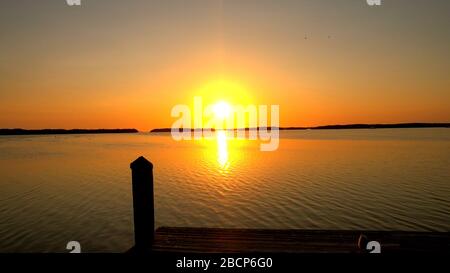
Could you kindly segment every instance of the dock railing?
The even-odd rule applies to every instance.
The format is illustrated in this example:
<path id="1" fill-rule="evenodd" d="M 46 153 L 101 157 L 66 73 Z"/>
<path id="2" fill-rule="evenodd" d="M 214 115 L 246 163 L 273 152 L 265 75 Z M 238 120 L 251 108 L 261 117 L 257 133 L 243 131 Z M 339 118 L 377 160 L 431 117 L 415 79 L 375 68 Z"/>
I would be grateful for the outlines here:
<path id="1" fill-rule="evenodd" d="M 154 198 L 153 175 L 153 166 L 151 162 L 141 156 L 130 164 L 130 167 L 132 171 L 132 188 L 133 200 L 134 222 L 135 248 L 138 251 L 145 251 L 150 249 L 154 240 L 155 221 L 154 212 Z"/>

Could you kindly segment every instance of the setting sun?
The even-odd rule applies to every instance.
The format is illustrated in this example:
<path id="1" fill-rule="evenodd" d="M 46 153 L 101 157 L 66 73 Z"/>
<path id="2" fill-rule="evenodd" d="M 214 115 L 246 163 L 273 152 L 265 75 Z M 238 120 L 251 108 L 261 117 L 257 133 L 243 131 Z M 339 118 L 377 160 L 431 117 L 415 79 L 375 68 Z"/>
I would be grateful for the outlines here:
<path id="1" fill-rule="evenodd" d="M 231 105 L 224 101 L 219 101 L 221 102 L 216 103 L 213 107 L 214 114 L 217 119 L 223 119 L 228 118 L 232 110 Z"/>

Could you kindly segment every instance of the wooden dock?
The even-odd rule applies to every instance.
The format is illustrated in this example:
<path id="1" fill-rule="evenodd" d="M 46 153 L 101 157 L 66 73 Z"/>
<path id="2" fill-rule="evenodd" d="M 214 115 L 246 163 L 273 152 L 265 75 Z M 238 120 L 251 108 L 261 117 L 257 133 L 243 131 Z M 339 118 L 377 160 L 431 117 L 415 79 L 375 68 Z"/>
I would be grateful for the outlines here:
<path id="1" fill-rule="evenodd" d="M 450 232 L 423 232 L 389 231 L 327 230 L 303 230 L 293 229 L 285 230 L 263 229 L 234 229 L 212 228 L 170 227 L 161 227 L 155 230 L 154 223 L 153 166 L 146 158 L 141 157 L 131 163 L 133 196 L 135 240 L 135 246 L 128 251 L 134 253 L 247 253 L 377 253 L 412 253 L 416 252 L 429 253 L 450 254 Z"/>
<path id="2" fill-rule="evenodd" d="M 365 235 L 369 241 L 376 241 L 380 243 L 382 253 L 417 252 L 431 252 L 450 253 L 450 233 L 389 231 L 365 231 L 331 230 L 303 230 L 293 229 L 289 230 L 257 229 L 240 229 L 206 228 L 161 227 L 156 230 L 151 250 L 157 252 L 186 253 L 364 253 L 369 251 L 359 248 L 358 243 L 361 234 Z"/>

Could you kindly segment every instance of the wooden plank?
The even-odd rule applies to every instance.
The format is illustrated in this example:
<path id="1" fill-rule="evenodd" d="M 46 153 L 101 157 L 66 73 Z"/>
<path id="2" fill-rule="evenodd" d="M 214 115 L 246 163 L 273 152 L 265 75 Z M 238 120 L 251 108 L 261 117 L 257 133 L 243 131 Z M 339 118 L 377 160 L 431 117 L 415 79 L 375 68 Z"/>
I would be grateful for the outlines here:
<path id="1" fill-rule="evenodd" d="M 402 252 L 433 252 L 450 253 L 450 233 L 426 232 L 382 231 L 375 231 L 297 230 L 242 229 L 207 228 L 161 227 L 156 230 L 152 251 L 157 252 L 202 253 L 329 253 L 355 253 L 362 252 L 357 245 L 360 234 L 366 235 L 369 241 L 374 240 L 380 242 L 383 253 Z"/>

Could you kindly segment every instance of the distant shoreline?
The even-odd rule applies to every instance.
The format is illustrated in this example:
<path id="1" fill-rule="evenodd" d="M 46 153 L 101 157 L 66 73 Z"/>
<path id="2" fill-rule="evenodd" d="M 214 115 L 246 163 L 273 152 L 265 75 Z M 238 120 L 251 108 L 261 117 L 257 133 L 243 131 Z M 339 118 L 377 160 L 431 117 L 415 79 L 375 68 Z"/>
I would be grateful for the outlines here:
<path id="1" fill-rule="evenodd" d="M 22 129 L 0 129 L 0 135 L 48 135 L 71 134 L 109 134 L 114 133 L 112 134 L 131 133 L 136 133 L 140 132 L 136 129 L 36 129 L 32 130 Z"/>
<path id="2" fill-rule="evenodd" d="M 13 129 L 0 129 L 0 135 L 49 135 L 72 134 L 119 134 L 140 133 L 137 129 L 132 128 L 120 129 L 27 129 L 15 128 Z M 357 124 L 335 125 L 329 125 L 309 127 L 279 127 L 278 129 L 282 131 L 297 130 L 316 130 L 339 129 L 375 129 L 398 128 L 450 128 L 450 123 L 400 123 L 398 124 Z M 151 130 L 150 133 L 158 133 L 171 132 L 171 128 L 157 128 Z M 228 131 L 239 131 L 243 130 L 248 131 L 261 129 L 258 127 L 256 128 L 228 129 Z M 206 130 L 206 128 L 202 129 L 186 129 L 192 132 Z M 212 129 L 210 130 L 214 131 L 216 130 Z"/>
<path id="3" fill-rule="evenodd" d="M 397 124 L 358 124 L 336 125 L 329 125 L 310 127 L 278 127 L 279 130 L 315 130 L 338 129 L 375 129 L 398 128 L 450 128 L 450 123 L 399 123 Z M 171 132 L 171 128 L 158 128 L 150 130 L 150 133 Z M 256 128 L 230 129 L 226 129 L 229 131 L 234 131 L 243 130 L 247 131 L 252 130 L 260 130 L 260 126 Z M 192 132 L 197 131 L 202 131 L 202 129 L 188 129 L 187 130 Z M 210 130 L 215 131 L 214 128 Z M 206 128 L 203 129 L 204 131 Z"/>

